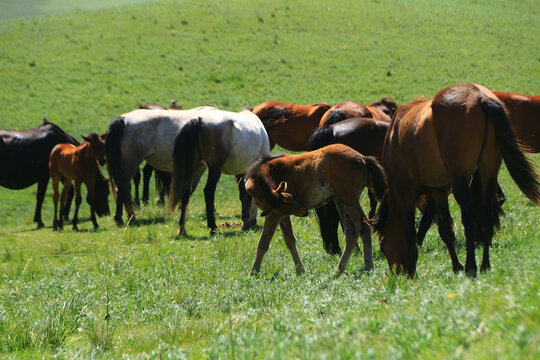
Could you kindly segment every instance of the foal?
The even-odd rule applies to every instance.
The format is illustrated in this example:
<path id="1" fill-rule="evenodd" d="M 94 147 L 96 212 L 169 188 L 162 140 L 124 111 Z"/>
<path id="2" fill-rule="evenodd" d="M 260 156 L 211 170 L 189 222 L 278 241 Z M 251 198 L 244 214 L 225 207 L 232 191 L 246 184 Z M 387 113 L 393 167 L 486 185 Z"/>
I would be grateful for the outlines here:
<path id="1" fill-rule="evenodd" d="M 49 168 L 53 186 L 54 215 L 53 226 L 53 230 L 63 229 L 63 218 L 62 210 L 64 206 L 73 180 L 75 184 L 76 200 L 76 207 L 73 222 L 73 230 L 78 231 L 77 225 L 79 208 L 82 201 L 81 190 L 81 185 L 84 181 L 88 190 L 88 194 L 87 199 L 90 205 L 91 211 L 91 219 L 96 230 L 98 227 L 95 214 L 95 203 L 96 199 L 95 186 L 99 172 L 98 161 L 100 165 L 105 165 L 105 146 L 104 141 L 106 134 L 100 136 L 95 133 L 91 133 L 88 137 L 82 136 L 86 142 L 79 146 L 75 146 L 70 144 L 58 144 L 51 151 L 49 163 Z M 59 220 L 57 217 L 57 208 L 59 196 L 59 182 L 61 178 L 65 179 L 63 190 L 62 188 L 60 213 Z M 106 188 L 105 197 L 108 195 L 108 188 Z"/>
<path id="2" fill-rule="evenodd" d="M 366 222 L 364 213 L 359 203 L 359 196 L 366 185 L 380 199 L 386 188 L 383 171 L 374 158 L 362 155 L 346 145 L 335 144 L 299 155 L 291 155 L 272 157 L 264 157 L 252 165 L 247 172 L 246 190 L 251 195 L 262 212 L 261 216 L 266 216 L 264 226 L 259 241 L 256 258 L 251 273 L 258 273 L 263 258 L 279 223 L 284 240 L 292 255 L 297 273 L 304 273 L 304 268 L 296 249 L 296 241 L 292 229 L 290 215 L 307 216 L 309 209 L 316 208 L 330 201 L 335 201 L 343 223 L 346 240 L 345 248 L 338 265 L 339 272 L 343 272 L 360 235 L 362 237 L 365 268 L 369 270 L 373 269 L 373 260 L 370 229 Z"/>

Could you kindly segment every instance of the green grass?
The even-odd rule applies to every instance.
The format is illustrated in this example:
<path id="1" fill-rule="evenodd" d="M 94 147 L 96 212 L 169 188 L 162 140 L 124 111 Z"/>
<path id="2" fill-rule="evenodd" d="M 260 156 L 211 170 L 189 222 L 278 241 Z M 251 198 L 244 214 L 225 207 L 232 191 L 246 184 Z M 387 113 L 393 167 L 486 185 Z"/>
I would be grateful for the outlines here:
<path id="1" fill-rule="evenodd" d="M 503 169 L 499 178 L 508 199 L 504 206 L 506 214 L 491 250 L 492 270 L 474 280 L 453 273 L 447 252 L 435 229 L 431 230 L 421 251 L 415 280 L 387 275 L 387 263 L 375 244 L 375 272 L 362 274 L 362 256 L 355 255 L 348 264 L 348 275 L 334 279 L 338 259 L 324 253 L 314 217 L 292 219 L 306 273 L 296 277 L 291 257 L 278 231 L 257 277 L 247 275 L 253 261 L 260 229 L 244 233 L 240 230 L 239 207 L 233 179 L 223 175 L 216 196 L 220 235 L 209 237 L 205 223 L 201 184 L 191 203 L 186 238 L 176 239 L 176 214 L 164 220 L 164 209 L 152 204 L 136 212 L 145 225 L 117 229 L 112 218 L 99 218 L 100 230 L 93 233 L 87 204 L 82 204 L 80 232 L 53 232 L 50 187 L 44 205 L 43 218 L 48 228 L 37 230 L 32 222 L 35 187 L 21 191 L 0 190 L 0 354 L 9 358 L 337 358 L 537 358 L 540 351 L 539 260 L 540 210 L 526 200 Z M 111 119 L 141 103 L 167 103 L 174 97 L 187 108 L 206 103 L 234 110 L 270 99 L 300 103 L 335 102 L 347 99 L 368 103 L 389 95 L 404 103 L 422 95 L 429 97 L 447 85 L 463 81 L 479 82 L 491 89 L 538 94 L 540 89 L 538 4 L 528 1 L 417 1 L 318 2 L 167 1 L 0 22 L 0 101 L 3 111 L 1 128 L 28 128 L 37 125 L 44 114 L 74 135 L 105 131 Z M 460 260 L 465 258 L 464 240 L 457 207 L 452 202 Z"/>

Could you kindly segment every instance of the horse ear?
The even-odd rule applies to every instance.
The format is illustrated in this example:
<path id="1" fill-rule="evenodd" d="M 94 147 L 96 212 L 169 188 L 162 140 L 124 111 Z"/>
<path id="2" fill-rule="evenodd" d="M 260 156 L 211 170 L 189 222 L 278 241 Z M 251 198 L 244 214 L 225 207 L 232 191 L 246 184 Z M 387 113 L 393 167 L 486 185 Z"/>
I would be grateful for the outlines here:
<path id="1" fill-rule="evenodd" d="M 283 181 L 282 180 L 278 186 L 275 191 L 280 194 L 287 190 L 287 182 Z"/>
<path id="2" fill-rule="evenodd" d="M 104 141 L 106 138 L 108 134 L 108 132 L 103 133 L 101 136 L 100 134 L 100 138 Z"/>
<path id="3" fill-rule="evenodd" d="M 91 142 L 89 138 L 83 135 L 81 135 L 82 139 L 87 142 Z"/>

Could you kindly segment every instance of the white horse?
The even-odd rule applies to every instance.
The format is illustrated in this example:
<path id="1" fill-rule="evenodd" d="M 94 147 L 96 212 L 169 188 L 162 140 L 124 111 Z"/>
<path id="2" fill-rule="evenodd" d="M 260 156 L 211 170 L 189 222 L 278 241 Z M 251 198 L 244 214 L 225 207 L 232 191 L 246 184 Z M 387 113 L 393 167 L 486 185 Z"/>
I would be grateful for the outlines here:
<path id="1" fill-rule="evenodd" d="M 208 179 L 204 191 L 206 205 L 207 225 L 211 230 L 211 234 L 216 231 L 214 199 L 216 186 L 222 173 L 230 175 L 237 175 L 237 179 L 241 180 L 239 184 L 240 195 L 243 205 L 242 213 L 243 229 L 248 229 L 255 224 L 256 206 L 251 206 L 251 198 L 245 191 L 243 175 L 248 167 L 260 157 L 270 152 L 269 140 L 265 128 L 257 116 L 248 110 L 238 113 L 222 111 L 214 108 L 205 110 L 199 117 L 191 120 L 182 127 L 176 139 L 174 147 L 174 164 L 169 205 L 169 211 L 173 211 L 180 202 L 181 214 L 179 222 L 179 235 L 185 234 L 185 215 L 190 196 L 195 189 L 205 169 L 209 169 Z"/>
<path id="2" fill-rule="evenodd" d="M 119 225 L 123 224 L 122 217 L 122 210 L 125 205 L 128 217 L 134 217 L 133 203 L 131 197 L 130 184 L 133 177 L 137 171 L 140 163 L 145 160 L 156 169 L 168 172 L 173 172 L 173 150 L 177 136 L 184 127 L 195 119 L 201 119 L 213 121 L 220 118 L 223 123 L 231 122 L 240 131 L 230 132 L 235 134 L 234 139 L 228 139 L 235 143 L 241 138 L 241 144 L 247 144 L 244 152 L 231 154 L 231 158 L 239 157 L 245 157 L 246 153 L 253 153 L 254 160 L 243 166 L 238 166 L 234 169 L 236 174 L 243 174 L 248 166 L 261 154 L 269 153 L 269 141 L 264 127 L 258 117 L 248 111 L 238 113 L 222 111 L 214 107 L 204 106 L 194 109 L 184 110 L 138 109 L 122 115 L 111 122 L 106 141 L 107 160 L 109 172 L 118 189 L 115 220 Z M 247 229 L 255 223 L 256 212 L 249 210 L 251 199 L 245 192 L 243 181 L 239 186 L 242 203 L 242 212 L 243 228 Z M 235 160 L 230 161 L 240 163 L 247 160 Z M 227 142 L 224 134 L 222 142 Z M 197 179 L 202 175 L 202 170 Z"/>

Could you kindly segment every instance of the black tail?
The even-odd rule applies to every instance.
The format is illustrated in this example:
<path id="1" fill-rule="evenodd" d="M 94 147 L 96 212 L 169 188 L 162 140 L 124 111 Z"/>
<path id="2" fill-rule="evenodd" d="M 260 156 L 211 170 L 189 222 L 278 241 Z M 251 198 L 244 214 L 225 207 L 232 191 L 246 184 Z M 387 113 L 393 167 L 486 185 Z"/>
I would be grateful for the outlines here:
<path id="1" fill-rule="evenodd" d="M 168 212 L 172 212 L 185 196 L 191 194 L 192 181 L 192 177 L 196 166 L 200 157 L 199 150 L 199 130 L 201 126 L 201 118 L 189 120 L 180 131 L 175 140 L 173 155 L 173 165 L 172 182 L 170 188 Z"/>
<path id="2" fill-rule="evenodd" d="M 494 125 L 496 137 L 501 149 L 502 155 L 508 170 L 512 178 L 523 193 L 533 202 L 537 205 L 540 205 L 540 184 L 532 162 L 525 156 L 521 147 L 516 139 L 503 106 L 501 102 L 495 99 L 484 97 L 480 102 L 483 110 L 486 116 Z"/>
<path id="3" fill-rule="evenodd" d="M 107 168 L 110 178 L 114 196 L 116 199 L 116 190 L 115 183 L 119 183 L 122 175 L 121 167 L 122 165 L 121 142 L 125 125 L 124 119 L 122 117 L 118 117 L 110 123 L 105 143 L 106 148 Z"/>
<path id="4" fill-rule="evenodd" d="M 370 190 L 374 193 L 377 200 L 380 201 L 383 197 L 387 187 L 385 179 L 384 170 L 375 158 L 371 156 L 364 156 L 364 160 L 366 164 L 366 167 L 370 175 L 371 179 L 371 188 Z"/>
<path id="5" fill-rule="evenodd" d="M 309 140 L 308 147 L 308 151 L 313 151 L 328 145 L 335 143 L 333 131 L 333 128 L 328 126 L 324 126 L 317 129 L 312 135 Z"/>
<path id="6" fill-rule="evenodd" d="M 339 109 L 337 110 L 333 110 L 327 118 L 325 122 L 325 126 L 328 126 L 334 124 L 343 120 L 347 119 L 347 113 L 343 110 Z"/>
<path id="7" fill-rule="evenodd" d="M 155 169 L 154 168 L 155 178 L 156 188 L 159 193 L 162 193 L 164 190 L 166 194 L 170 194 L 170 189 L 172 177 L 171 173 Z"/>

